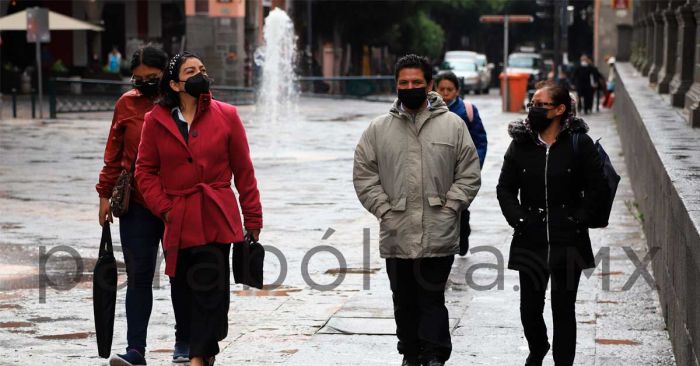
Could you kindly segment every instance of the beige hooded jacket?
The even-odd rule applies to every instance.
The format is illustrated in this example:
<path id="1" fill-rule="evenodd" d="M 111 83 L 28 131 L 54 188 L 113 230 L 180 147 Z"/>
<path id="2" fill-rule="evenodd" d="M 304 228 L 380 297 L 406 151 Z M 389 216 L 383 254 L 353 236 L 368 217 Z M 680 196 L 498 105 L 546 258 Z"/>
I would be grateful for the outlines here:
<path id="1" fill-rule="evenodd" d="M 363 134 L 357 146 L 354 159 L 353 180 L 357 195 L 363 206 L 380 220 L 380 255 L 384 258 L 415 258 L 453 255 L 459 253 L 459 213 L 471 203 L 480 188 L 480 169 L 478 156 L 466 125 L 460 117 L 450 112 L 440 96 L 434 92 L 430 92 L 427 97 L 431 105 L 414 116 L 402 110 L 397 100 L 388 115 L 383 115 L 373 120 Z"/>

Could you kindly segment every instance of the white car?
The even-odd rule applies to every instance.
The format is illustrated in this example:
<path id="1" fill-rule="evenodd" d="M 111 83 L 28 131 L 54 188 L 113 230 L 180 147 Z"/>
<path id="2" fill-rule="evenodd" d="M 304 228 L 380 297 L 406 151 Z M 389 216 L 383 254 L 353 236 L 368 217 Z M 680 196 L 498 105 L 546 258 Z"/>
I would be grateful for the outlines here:
<path id="1" fill-rule="evenodd" d="M 450 71 L 454 73 L 460 81 L 461 85 L 460 86 L 461 91 L 466 94 L 470 91 L 474 91 L 476 93 L 480 93 L 484 88 L 488 88 L 488 85 L 483 85 L 479 69 L 474 59 L 470 59 L 452 59 L 443 63 L 441 66 L 440 71 Z"/>
<path id="2" fill-rule="evenodd" d="M 519 52 L 521 53 L 513 53 L 508 56 L 508 69 L 509 73 L 526 73 L 530 75 L 528 82 L 528 88 L 529 92 L 533 92 L 536 82 L 543 79 L 543 68 L 541 56 L 536 53 Z"/>

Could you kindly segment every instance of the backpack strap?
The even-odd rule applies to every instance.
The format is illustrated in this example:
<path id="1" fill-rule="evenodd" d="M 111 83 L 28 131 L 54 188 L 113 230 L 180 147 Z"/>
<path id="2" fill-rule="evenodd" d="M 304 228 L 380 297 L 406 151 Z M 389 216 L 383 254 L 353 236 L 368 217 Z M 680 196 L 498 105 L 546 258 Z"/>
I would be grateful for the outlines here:
<path id="1" fill-rule="evenodd" d="M 579 150 L 578 144 L 579 146 L 580 133 L 574 132 L 576 133 L 572 133 L 572 146 L 574 157 L 577 161 L 578 160 Z"/>
<path id="2" fill-rule="evenodd" d="M 465 100 L 463 100 L 463 103 L 465 107 L 466 112 L 469 122 L 472 122 L 474 117 L 474 112 L 472 104 Z"/>

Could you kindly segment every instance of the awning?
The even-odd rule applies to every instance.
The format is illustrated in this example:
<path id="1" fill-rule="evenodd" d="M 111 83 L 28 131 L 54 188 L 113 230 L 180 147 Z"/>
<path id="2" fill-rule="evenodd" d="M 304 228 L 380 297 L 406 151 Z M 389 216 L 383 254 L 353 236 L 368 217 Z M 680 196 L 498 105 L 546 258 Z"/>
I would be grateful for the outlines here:
<path id="1" fill-rule="evenodd" d="M 84 21 L 51 11 L 49 11 L 49 30 L 81 30 L 104 31 L 103 28 Z M 8 15 L 4 17 L 0 18 L 0 31 L 27 31 L 27 14 L 25 10 L 19 12 Z"/>

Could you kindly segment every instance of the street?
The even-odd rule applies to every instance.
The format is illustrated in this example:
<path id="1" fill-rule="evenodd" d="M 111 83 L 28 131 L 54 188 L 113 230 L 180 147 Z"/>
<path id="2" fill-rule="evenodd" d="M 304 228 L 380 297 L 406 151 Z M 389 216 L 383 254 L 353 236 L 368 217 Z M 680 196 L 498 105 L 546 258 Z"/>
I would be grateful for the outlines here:
<path id="1" fill-rule="evenodd" d="M 261 194 L 265 224 L 260 241 L 279 250 L 283 259 L 268 251 L 265 264 L 265 283 L 282 283 L 261 291 L 232 286 L 228 337 L 222 342 L 216 365 L 257 365 L 282 363 L 292 365 L 399 365 L 389 285 L 383 261 L 378 255 L 378 221 L 359 204 L 352 185 L 353 152 L 361 133 L 374 116 L 387 112 L 391 103 L 343 99 L 301 98 L 297 115 L 281 123 L 270 123 L 257 117 L 254 105 L 240 108 L 246 126 Z M 105 365 L 106 361 L 96 357 L 90 277 L 101 233 L 97 220 L 98 196 L 94 189 L 112 114 L 108 113 L 64 114 L 57 120 L 0 120 L 0 210 L 0 365 L 55 365 Z M 601 264 L 587 277 L 582 277 L 577 303 L 578 337 L 576 365 L 676 365 L 655 288 L 637 270 L 647 253 L 647 244 L 638 218 L 615 122 L 609 109 L 587 117 L 593 139 L 600 138 L 622 178 L 608 229 L 591 230 L 594 253 L 609 253 L 608 269 Z M 528 353 L 520 322 L 516 272 L 505 269 L 512 231 L 501 214 L 495 193 L 503 155 L 510 141 L 506 128 L 508 122 L 524 115 L 502 112 L 497 90 L 488 95 L 466 97 L 479 108 L 490 141 L 479 194 L 471 207 L 471 254 L 456 258 L 446 293 L 453 335 L 453 353 L 448 365 L 522 365 Z M 161 266 L 154 284 L 154 306 L 149 326 L 147 359 L 150 365 L 169 365 L 174 338 L 174 322 L 168 282 Z M 125 289 L 118 292 L 113 353 L 126 347 Z M 551 340 L 551 315 L 548 297 L 544 312 Z M 76 274 L 76 259 L 66 247 L 78 253 L 84 272 Z M 322 246 L 336 248 L 346 263 L 344 267 L 335 256 Z M 364 259 L 365 229 L 369 230 L 369 259 Z M 118 251 L 119 232 L 116 218 L 111 232 Z M 40 267 L 41 252 L 54 254 Z M 43 284 L 37 281 L 42 270 L 51 281 Z M 331 289 L 322 289 L 337 280 L 339 285 Z M 82 280 L 73 287 L 70 282 L 75 276 Z M 551 352 L 544 365 L 553 365 Z M 482 288 L 501 281 L 495 288 Z M 119 282 L 126 280 L 122 269 Z"/>

